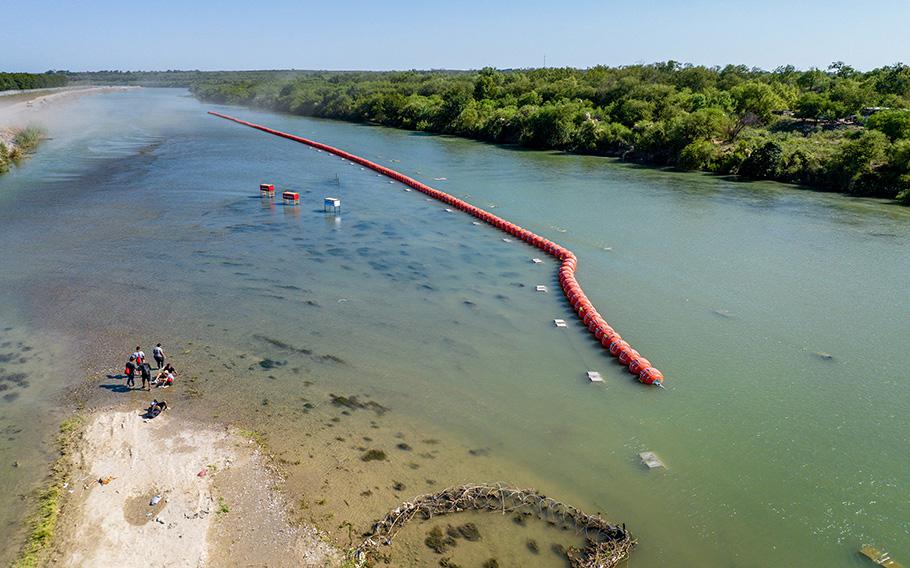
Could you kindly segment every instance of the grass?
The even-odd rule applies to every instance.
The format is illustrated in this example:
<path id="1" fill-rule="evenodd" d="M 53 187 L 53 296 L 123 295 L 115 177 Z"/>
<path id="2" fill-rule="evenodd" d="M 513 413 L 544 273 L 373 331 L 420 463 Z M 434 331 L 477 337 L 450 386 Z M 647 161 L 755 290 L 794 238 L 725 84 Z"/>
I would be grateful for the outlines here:
<path id="1" fill-rule="evenodd" d="M 218 500 L 218 508 L 216 512 L 218 514 L 225 514 L 230 511 L 229 507 L 223 497 L 219 495 Z"/>
<path id="2" fill-rule="evenodd" d="M 44 135 L 42 131 L 36 127 L 28 127 L 17 132 L 13 139 L 13 143 L 24 153 L 31 153 L 37 148 Z"/>
<path id="3" fill-rule="evenodd" d="M 18 558 L 12 564 L 12 568 L 29 568 L 38 566 L 44 554 L 53 542 L 55 536 L 62 503 L 63 487 L 67 480 L 71 464 L 70 455 L 77 438 L 83 419 L 81 415 L 74 415 L 60 425 L 57 445 L 59 456 L 52 466 L 49 484 L 39 491 L 36 509 L 28 519 L 29 532 Z"/>
<path id="4" fill-rule="evenodd" d="M 37 148 L 44 136 L 43 131 L 35 127 L 29 127 L 15 132 L 12 143 L 8 146 L 0 142 L 0 174 L 7 172 L 13 163 L 18 163 L 28 155 L 34 152 Z"/>

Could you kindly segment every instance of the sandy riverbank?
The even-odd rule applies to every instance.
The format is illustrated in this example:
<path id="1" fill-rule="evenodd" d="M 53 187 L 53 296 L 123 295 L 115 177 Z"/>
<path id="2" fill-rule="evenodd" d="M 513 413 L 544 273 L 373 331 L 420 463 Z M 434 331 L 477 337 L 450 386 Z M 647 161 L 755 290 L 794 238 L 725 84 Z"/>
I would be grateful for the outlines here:
<path id="1" fill-rule="evenodd" d="M 195 423 L 175 407 L 152 420 L 144 419 L 141 407 L 98 411 L 88 418 L 75 447 L 56 537 L 42 563 L 64 566 L 310 566 L 332 566 L 341 563 L 342 554 L 324 542 L 316 530 L 290 522 L 287 504 L 279 489 L 281 481 L 253 441 L 227 428 Z M 155 496 L 161 496 L 156 505 L 151 505 Z"/>
<path id="2" fill-rule="evenodd" d="M 141 88 L 132 86 L 99 86 L 97 87 L 76 87 L 50 91 L 46 90 L 38 90 L 34 92 L 18 92 L 14 95 L 0 98 L 0 131 L 6 129 L 21 128 L 38 119 L 42 111 L 52 107 L 85 95 L 129 90 Z"/>
<path id="3" fill-rule="evenodd" d="M 16 153 L 17 149 L 15 141 L 17 134 L 25 128 L 40 122 L 42 112 L 75 98 L 91 94 L 129 90 L 140 88 L 131 86 L 101 86 L 97 87 L 78 87 L 58 89 L 44 89 L 33 92 L 21 91 L 9 96 L 0 96 L 0 142 L 10 154 Z"/>

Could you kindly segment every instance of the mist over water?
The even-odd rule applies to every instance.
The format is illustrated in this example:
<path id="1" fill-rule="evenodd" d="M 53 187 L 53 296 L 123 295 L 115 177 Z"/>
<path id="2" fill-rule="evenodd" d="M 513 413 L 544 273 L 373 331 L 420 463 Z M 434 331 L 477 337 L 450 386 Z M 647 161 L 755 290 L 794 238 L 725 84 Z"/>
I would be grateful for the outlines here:
<path id="1" fill-rule="evenodd" d="M 910 558 L 907 488 L 910 459 L 902 433 L 908 429 L 907 349 L 910 216 L 905 208 L 764 184 L 739 183 L 701 175 L 659 172 L 598 158 L 504 149 L 450 138 L 235 109 L 227 113 L 346 149 L 466 199 L 572 249 L 579 258 L 578 279 L 607 321 L 668 376 L 667 391 L 645 388 L 607 355 L 583 329 L 560 294 L 553 260 L 531 263 L 540 253 L 433 201 L 336 157 L 207 116 L 204 107 L 180 90 L 145 90 L 85 97 L 45 115 L 51 139 L 25 165 L 0 179 L 0 376 L 0 434 L 0 522 L 11 530 L 21 517 L 20 497 L 39 481 L 51 456 L 52 431 L 71 403 L 59 394 L 89 373 L 100 373 L 95 400 L 144 400 L 143 395 L 114 393 L 103 373 L 120 367 L 132 346 L 164 342 L 185 380 L 172 394 L 207 417 L 262 429 L 289 470 L 288 491 L 307 502 L 304 517 L 340 534 L 341 517 L 362 526 L 409 496 L 466 481 L 500 481 L 539 488 L 554 497 L 628 525 L 641 542 L 632 561 L 638 566 L 861 566 L 854 551 L 866 541 L 889 549 L 896 559 Z M 296 208 L 256 196 L 260 181 L 302 193 Z M 389 411 L 348 410 L 331 404 L 329 393 L 374 401 Z M 512 552 L 515 563 L 557 566 L 556 556 Z M 669 468 L 648 472 L 638 461 L 643 450 L 657 451 Z M 361 447 L 379 447 L 390 455 L 385 463 L 361 463 Z M 422 558 L 421 530 L 398 552 Z M 343 199 L 339 217 L 322 212 L 324 196 Z M 586 370 L 601 371 L 605 385 L 586 384 Z M 568 319 L 568 330 L 552 327 L 553 318 Z M 488 530 L 514 540 L 508 526 Z"/>

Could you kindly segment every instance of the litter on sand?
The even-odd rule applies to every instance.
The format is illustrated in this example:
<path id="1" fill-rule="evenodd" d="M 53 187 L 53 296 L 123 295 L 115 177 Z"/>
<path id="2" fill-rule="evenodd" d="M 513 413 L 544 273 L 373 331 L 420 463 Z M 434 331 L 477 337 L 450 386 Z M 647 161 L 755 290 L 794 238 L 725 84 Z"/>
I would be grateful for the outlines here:
<path id="1" fill-rule="evenodd" d="M 102 485 L 106 485 L 108 484 L 115 479 L 117 478 L 113 476 L 108 476 L 106 477 L 99 478 L 98 483 Z"/>
<path id="2" fill-rule="evenodd" d="M 159 495 L 154 495 L 150 500 L 149 504 L 150 506 L 154 506 L 158 504 L 161 500 L 161 496 Z"/>
<path id="3" fill-rule="evenodd" d="M 642 461 L 646 466 L 650 469 L 665 467 L 665 465 L 657 456 L 654 452 L 650 451 L 646 451 L 639 454 Z"/>

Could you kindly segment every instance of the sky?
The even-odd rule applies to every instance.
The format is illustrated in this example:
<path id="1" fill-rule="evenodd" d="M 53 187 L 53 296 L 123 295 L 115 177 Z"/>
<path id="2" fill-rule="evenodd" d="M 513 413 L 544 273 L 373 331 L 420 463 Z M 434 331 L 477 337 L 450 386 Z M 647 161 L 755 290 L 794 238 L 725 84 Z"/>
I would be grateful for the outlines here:
<path id="1" fill-rule="evenodd" d="M 0 71 L 92 70 L 241 69 L 473 69 L 489 66 L 500 68 L 613 66 L 671 60 L 704 65 L 742 64 L 770 69 L 789 63 L 803 69 L 843 61 L 862 71 L 902 61 L 910 65 L 910 0 L 752 0 L 626 0 L 503 1 L 489 0 L 388 0 L 371 2 L 346 0 L 143 0 L 6 0 L 0 3 Z"/>

